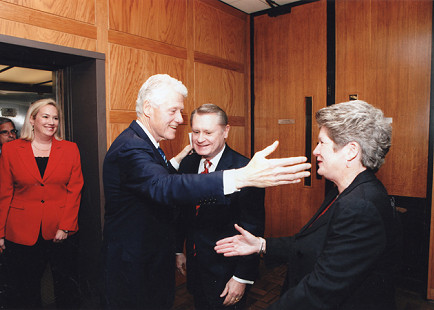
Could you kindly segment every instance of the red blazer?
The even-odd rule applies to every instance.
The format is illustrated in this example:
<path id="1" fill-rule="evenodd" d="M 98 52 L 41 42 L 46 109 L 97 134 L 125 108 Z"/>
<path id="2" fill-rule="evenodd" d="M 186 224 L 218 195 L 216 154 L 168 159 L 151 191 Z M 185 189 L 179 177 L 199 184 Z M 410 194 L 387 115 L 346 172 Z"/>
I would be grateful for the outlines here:
<path id="1" fill-rule="evenodd" d="M 32 150 L 30 141 L 19 139 L 4 144 L 0 158 L 0 238 L 4 237 L 8 240 L 22 245 L 35 245 L 41 228 L 43 238 L 47 240 L 53 239 L 58 229 L 77 231 L 78 227 L 77 221 L 83 183 L 79 151 L 76 144 L 65 140 L 59 141 L 53 138 L 52 148 L 43 178 L 42 179 Z"/>

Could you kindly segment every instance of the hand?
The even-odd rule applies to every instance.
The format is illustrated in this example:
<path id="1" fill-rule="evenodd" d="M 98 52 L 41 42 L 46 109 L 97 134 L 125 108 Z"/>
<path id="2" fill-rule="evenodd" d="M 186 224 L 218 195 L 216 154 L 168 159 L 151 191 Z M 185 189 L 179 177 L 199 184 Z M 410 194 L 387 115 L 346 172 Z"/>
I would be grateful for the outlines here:
<path id="1" fill-rule="evenodd" d="M 226 297 L 223 303 L 224 306 L 228 306 L 233 305 L 240 301 L 244 294 L 246 285 L 247 284 L 241 283 L 232 278 L 227 282 L 227 283 L 224 290 L 220 296 L 221 297 L 227 296 Z"/>
<path id="2" fill-rule="evenodd" d="M 6 249 L 5 244 L 5 240 L 4 238 L 0 238 L 0 254 Z"/>
<path id="3" fill-rule="evenodd" d="M 222 254 L 227 257 L 232 256 L 243 256 L 252 254 L 259 253 L 260 247 L 262 242 L 260 238 L 256 237 L 236 224 L 235 223 L 235 227 L 242 235 L 237 235 L 220 240 L 216 244 L 214 248 L 217 253 Z"/>
<path id="4" fill-rule="evenodd" d="M 266 187 L 281 185 L 300 182 L 301 178 L 310 176 L 310 172 L 305 170 L 310 169 L 311 165 L 310 163 L 305 163 L 307 158 L 303 156 L 273 159 L 266 159 L 265 157 L 275 151 L 278 145 L 278 141 L 275 142 L 261 151 L 257 151 L 247 166 L 236 170 L 235 179 L 237 189 L 250 186 L 263 188 Z"/>
<path id="5" fill-rule="evenodd" d="M 184 254 L 182 253 L 176 255 L 176 267 L 178 271 L 179 272 L 183 275 L 185 276 L 186 274 L 186 258 Z"/>
<path id="6" fill-rule="evenodd" d="M 53 240 L 54 243 L 59 243 L 63 242 L 63 240 L 67 239 L 68 235 L 67 233 L 66 233 L 62 230 L 57 230 L 56 234 Z"/>
<path id="7" fill-rule="evenodd" d="M 185 146 L 183 150 L 173 158 L 179 163 L 177 164 L 181 163 L 182 159 L 183 159 L 188 155 L 189 155 L 193 148 L 192 147 L 189 143 L 187 146 Z"/>

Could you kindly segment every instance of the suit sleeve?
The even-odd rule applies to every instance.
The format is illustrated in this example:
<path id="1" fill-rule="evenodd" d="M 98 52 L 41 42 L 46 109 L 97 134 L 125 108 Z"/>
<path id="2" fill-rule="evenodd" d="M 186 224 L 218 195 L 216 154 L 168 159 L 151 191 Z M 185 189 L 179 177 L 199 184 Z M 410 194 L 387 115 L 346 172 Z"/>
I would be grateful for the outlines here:
<path id="1" fill-rule="evenodd" d="M 364 201 L 353 202 L 351 207 L 342 207 L 337 209 L 331 223 L 324 248 L 317 259 L 312 272 L 308 273 L 296 286 L 286 291 L 278 301 L 268 309 L 333 309 L 360 284 L 364 276 L 384 250 L 386 242 L 385 229 L 380 215 L 372 203 Z M 267 254 L 280 256 L 284 250 L 296 252 L 298 247 L 297 240 L 291 239 L 282 239 L 277 242 L 271 239 L 267 243 Z"/>
<path id="2" fill-rule="evenodd" d="M 264 236 L 265 216 L 265 210 L 264 205 L 265 193 L 264 189 L 250 187 L 241 190 L 236 203 L 239 204 L 240 216 L 239 225 L 256 236 Z M 234 274 L 238 278 L 251 281 L 255 281 L 258 272 L 259 260 L 259 255 L 250 255 L 239 257 Z"/>
<path id="3" fill-rule="evenodd" d="M 192 174 L 179 175 L 177 174 L 172 174 L 155 159 L 153 150 L 139 145 L 127 145 L 119 154 L 119 163 L 121 186 L 125 191 L 132 191 L 141 195 L 146 199 L 150 199 L 162 205 L 191 204 L 207 204 L 224 203 L 226 199 L 223 192 L 223 172 L 218 172 L 204 175 Z"/>
<path id="4" fill-rule="evenodd" d="M 72 155 L 72 166 L 70 178 L 68 183 L 66 187 L 67 193 L 66 203 L 64 212 L 59 224 L 59 229 L 77 231 L 78 227 L 78 213 L 80 205 L 81 197 L 81 191 L 84 183 L 83 179 L 81 166 L 80 155 L 77 145 L 74 143 L 71 151 Z"/>
<path id="5" fill-rule="evenodd" d="M 10 205 L 12 200 L 13 194 L 13 179 L 9 164 L 10 158 L 8 149 L 5 144 L 3 147 L 2 154 L 0 154 L 0 238 L 3 238 L 5 235 L 5 227 Z"/>

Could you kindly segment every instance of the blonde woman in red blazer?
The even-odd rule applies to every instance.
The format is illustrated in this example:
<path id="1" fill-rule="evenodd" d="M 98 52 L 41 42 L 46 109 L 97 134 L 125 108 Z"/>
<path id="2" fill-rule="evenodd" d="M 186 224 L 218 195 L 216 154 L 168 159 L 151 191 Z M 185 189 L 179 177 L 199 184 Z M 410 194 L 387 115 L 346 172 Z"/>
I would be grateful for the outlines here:
<path id="1" fill-rule="evenodd" d="M 31 104 L 28 110 L 20 138 L 4 145 L 0 159 L 0 250 L 7 254 L 7 266 L 10 290 L 9 295 L 11 308 L 32 308 L 36 309 L 41 307 L 40 282 L 47 263 L 50 262 L 54 283 L 54 291 L 58 308 L 77 306 L 77 292 L 74 255 L 70 238 L 78 229 L 77 221 L 83 182 L 79 151 L 76 144 L 63 140 L 63 134 L 60 110 L 53 99 L 42 99 Z"/>

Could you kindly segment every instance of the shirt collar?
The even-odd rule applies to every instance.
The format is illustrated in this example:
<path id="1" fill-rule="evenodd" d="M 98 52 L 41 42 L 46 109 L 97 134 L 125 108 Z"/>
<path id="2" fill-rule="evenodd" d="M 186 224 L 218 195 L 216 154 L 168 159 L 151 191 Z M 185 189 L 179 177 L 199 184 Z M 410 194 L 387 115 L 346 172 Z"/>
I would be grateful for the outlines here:
<path id="1" fill-rule="evenodd" d="M 159 144 L 155 139 L 144 125 L 144 124 L 141 123 L 140 120 L 137 119 L 136 121 L 137 123 L 144 131 L 153 144 L 157 149 L 159 148 Z"/>
<path id="2" fill-rule="evenodd" d="M 212 164 L 209 169 L 210 172 L 214 172 L 221 158 L 226 146 L 226 144 L 225 144 L 220 152 L 215 156 L 211 159 L 209 160 Z M 199 166 L 199 173 L 203 171 L 204 170 L 204 166 L 205 158 L 202 157 Z"/>

